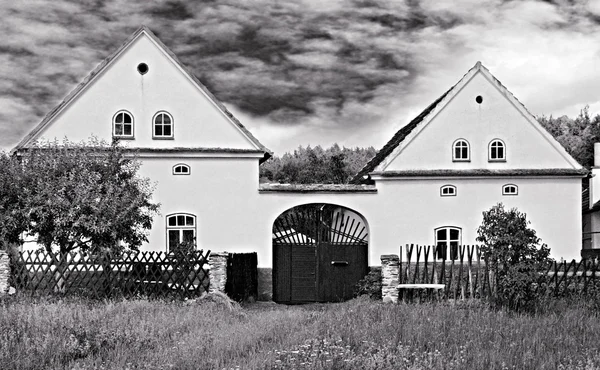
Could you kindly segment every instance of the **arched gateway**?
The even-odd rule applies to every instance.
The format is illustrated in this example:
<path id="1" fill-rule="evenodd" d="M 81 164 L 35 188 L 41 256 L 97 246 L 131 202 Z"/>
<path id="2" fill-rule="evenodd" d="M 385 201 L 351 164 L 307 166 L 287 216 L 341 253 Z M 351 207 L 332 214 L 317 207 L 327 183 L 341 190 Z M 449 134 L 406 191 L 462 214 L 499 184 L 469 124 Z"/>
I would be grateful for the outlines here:
<path id="1" fill-rule="evenodd" d="M 272 238 L 273 242 L 273 300 L 282 303 L 320 302 L 348 300 L 352 298 L 354 285 L 368 273 L 368 226 L 364 218 L 355 211 L 338 205 L 318 203 L 298 206 L 285 211 L 274 221 Z"/>

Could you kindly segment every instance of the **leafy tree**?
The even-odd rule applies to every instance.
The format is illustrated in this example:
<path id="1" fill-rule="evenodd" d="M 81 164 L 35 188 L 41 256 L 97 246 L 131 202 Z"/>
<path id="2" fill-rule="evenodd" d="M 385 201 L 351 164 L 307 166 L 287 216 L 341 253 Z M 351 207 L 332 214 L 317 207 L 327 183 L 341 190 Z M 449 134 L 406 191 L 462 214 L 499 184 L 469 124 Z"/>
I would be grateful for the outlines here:
<path id="1" fill-rule="evenodd" d="M 481 250 L 490 259 L 504 266 L 510 266 L 524 261 L 543 262 L 547 261 L 550 250 L 545 244 L 540 245 L 541 239 L 536 235 L 536 231 L 529 227 L 530 223 L 526 218 L 526 214 L 519 211 L 515 208 L 508 210 L 505 209 L 503 203 L 499 203 L 483 213 L 483 221 L 477 231 L 478 234 L 477 241 L 483 243 Z"/>
<path id="2" fill-rule="evenodd" d="M 549 261 L 550 251 L 546 244 L 541 244 L 541 239 L 537 236 L 535 231 L 529 227 L 530 223 L 527 219 L 525 214 L 514 208 L 506 210 L 503 204 L 499 203 L 483 213 L 483 221 L 477 231 L 478 235 L 477 241 L 484 244 L 479 248 L 496 273 L 497 291 L 497 303 L 518 310 L 526 310 L 534 308 L 536 300 L 536 284 L 538 280 L 540 267 Z"/>
<path id="3" fill-rule="evenodd" d="M 579 163 L 588 168 L 593 166 L 593 144 L 600 141 L 600 115 L 591 116 L 588 105 L 581 110 L 579 115 L 573 119 L 566 116 L 562 116 L 557 118 L 543 116 L 538 118 L 538 122 L 570 153 Z"/>
<path id="4" fill-rule="evenodd" d="M 26 232 L 37 237 L 37 241 L 49 252 L 56 246 L 62 255 L 76 249 L 93 252 L 106 249 L 118 251 L 125 247 L 136 249 L 147 240 L 146 231 L 151 228 L 152 218 L 158 211 L 159 205 L 151 202 L 152 190 L 148 179 L 138 177 L 139 161 L 125 154 L 116 141 L 111 146 L 92 138 L 88 143 L 75 144 L 67 141 L 38 144 L 22 152 L 20 159 L 20 175 L 15 183 L 19 188 L 19 215 L 28 214 Z"/>
<path id="5" fill-rule="evenodd" d="M 21 191 L 22 167 L 17 161 L 6 153 L 1 152 L 0 155 L 0 249 L 8 249 L 9 246 L 20 244 L 22 233 L 26 231 L 28 227 L 28 213 L 24 206 L 24 198 Z"/>
<path id="6" fill-rule="evenodd" d="M 262 182 L 272 182 L 301 184 L 322 183 L 348 183 L 353 176 L 376 154 L 375 148 L 340 148 L 336 143 L 332 147 L 324 149 L 320 146 L 313 147 L 309 146 L 305 147 L 301 146 L 292 153 L 286 153 L 280 157 L 275 156 L 261 165 L 260 174 Z"/>

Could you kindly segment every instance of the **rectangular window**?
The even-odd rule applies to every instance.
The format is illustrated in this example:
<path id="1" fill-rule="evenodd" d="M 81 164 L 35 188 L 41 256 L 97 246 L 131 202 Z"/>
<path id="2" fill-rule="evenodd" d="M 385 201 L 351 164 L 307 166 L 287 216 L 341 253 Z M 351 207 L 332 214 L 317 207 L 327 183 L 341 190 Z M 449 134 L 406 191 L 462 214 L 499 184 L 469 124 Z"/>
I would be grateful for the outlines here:
<path id="1" fill-rule="evenodd" d="M 173 252 L 177 250 L 182 243 L 190 243 L 194 246 L 196 235 L 196 217 L 192 215 L 180 214 L 174 214 L 167 217 L 167 247 L 169 252 Z"/>
<path id="2" fill-rule="evenodd" d="M 454 260 L 458 259 L 459 255 L 459 247 L 461 244 L 461 229 L 456 227 L 443 227 L 435 230 L 435 240 L 437 255 L 437 259 L 450 259 Z"/>

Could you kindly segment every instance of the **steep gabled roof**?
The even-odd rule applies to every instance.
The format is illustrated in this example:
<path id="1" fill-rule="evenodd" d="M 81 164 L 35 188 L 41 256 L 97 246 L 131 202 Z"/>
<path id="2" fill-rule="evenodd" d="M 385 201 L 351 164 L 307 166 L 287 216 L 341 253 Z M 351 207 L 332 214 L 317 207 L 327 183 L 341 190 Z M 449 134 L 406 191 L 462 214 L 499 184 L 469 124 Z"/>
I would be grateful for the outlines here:
<path id="1" fill-rule="evenodd" d="M 123 53 L 141 34 L 145 34 L 163 50 L 172 60 L 193 82 L 221 112 L 231 122 L 240 130 L 257 149 L 265 153 L 265 155 L 261 162 L 271 157 L 272 152 L 256 139 L 250 132 L 199 80 L 176 56 L 147 26 L 142 25 L 116 50 L 93 69 L 59 104 L 46 114 L 42 121 L 27 134 L 17 145 L 13 150 L 14 152 L 30 144 L 37 139 L 39 134 L 44 130 L 63 109 L 70 105 L 77 96 L 87 88 L 89 84 L 93 81 L 107 69 L 117 57 Z"/>
<path id="2" fill-rule="evenodd" d="M 567 153 L 565 149 L 538 123 L 536 119 L 516 97 L 478 61 L 459 81 L 429 106 L 414 119 L 396 133 L 384 146 L 354 177 L 350 183 L 367 183 L 371 184 L 374 182 L 369 178 L 364 177 L 378 169 L 378 173 L 386 169 L 377 167 L 386 167 L 390 162 L 390 158 L 395 158 L 399 153 L 399 147 L 407 145 L 421 129 L 425 127 L 479 71 L 491 82 L 495 83 L 497 87 L 503 94 L 540 133 L 571 165 L 574 169 L 582 169 L 581 165 Z"/>
<path id="3" fill-rule="evenodd" d="M 373 181 L 365 180 L 363 177 L 367 175 L 371 172 L 386 158 L 390 155 L 393 151 L 422 121 L 443 99 L 453 88 L 447 91 L 410 122 L 398 131 L 396 133 L 389 142 L 385 144 L 382 149 L 378 151 L 376 155 L 356 174 L 350 182 L 356 184 L 363 183 L 373 183 Z"/>

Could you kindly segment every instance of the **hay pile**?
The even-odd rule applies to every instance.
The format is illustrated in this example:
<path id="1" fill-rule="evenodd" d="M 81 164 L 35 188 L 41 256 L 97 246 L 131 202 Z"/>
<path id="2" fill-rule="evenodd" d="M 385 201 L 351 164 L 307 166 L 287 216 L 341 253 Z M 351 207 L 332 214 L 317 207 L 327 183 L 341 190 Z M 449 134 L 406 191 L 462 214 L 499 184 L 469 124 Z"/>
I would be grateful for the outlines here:
<path id="1" fill-rule="evenodd" d="M 221 292 L 210 292 L 203 294 L 198 298 L 186 301 L 186 304 L 191 305 L 195 304 L 200 305 L 206 305 L 211 307 L 223 309 L 227 310 L 231 312 L 238 312 L 242 309 L 239 303 L 234 301 L 225 294 Z"/>

